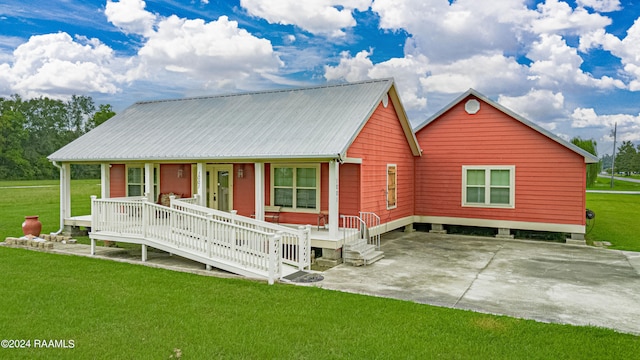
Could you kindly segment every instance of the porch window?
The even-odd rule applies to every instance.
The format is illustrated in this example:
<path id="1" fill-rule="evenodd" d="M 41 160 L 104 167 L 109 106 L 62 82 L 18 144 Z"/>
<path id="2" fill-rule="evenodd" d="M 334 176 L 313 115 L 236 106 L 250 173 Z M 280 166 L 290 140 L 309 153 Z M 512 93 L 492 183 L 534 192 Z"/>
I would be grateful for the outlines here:
<path id="1" fill-rule="evenodd" d="M 462 192 L 463 206 L 499 207 L 514 208 L 515 179 L 515 166 L 463 166 L 463 183 Z"/>
<path id="2" fill-rule="evenodd" d="M 387 167 L 387 209 L 392 209 L 397 207 L 397 166 L 394 164 L 388 164 Z"/>
<path id="3" fill-rule="evenodd" d="M 304 166 L 282 166 L 278 165 L 273 167 L 272 174 L 272 202 L 274 206 L 280 206 L 287 208 L 299 210 L 309 209 L 317 211 L 319 202 L 319 166 L 312 165 Z"/>
<path id="4" fill-rule="evenodd" d="M 134 196 L 144 196 L 145 178 L 145 173 L 143 165 L 139 166 L 133 166 L 129 165 L 127 168 L 127 196 L 133 197 Z M 158 195 L 158 177 L 159 171 L 158 166 L 154 166 L 153 172 L 154 180 L 154 200 Z"/>

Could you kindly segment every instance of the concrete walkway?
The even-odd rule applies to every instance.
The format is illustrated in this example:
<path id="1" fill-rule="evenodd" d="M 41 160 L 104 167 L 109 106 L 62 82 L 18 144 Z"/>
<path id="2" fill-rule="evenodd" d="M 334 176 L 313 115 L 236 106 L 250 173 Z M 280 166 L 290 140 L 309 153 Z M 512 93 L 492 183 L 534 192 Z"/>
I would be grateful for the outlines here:
<path id="1" fill-rule="evenodd" d="M 640 253 L 535 241 L 504 240 L 463 236 L 430 234 L 422 232 L 407 233 L 394 232 L 384 235 L 382 246 L 386 258 L 366 267 L 353 267 L 341 265 L 324 272 L 324 280 L 314 285 L 327 289 L 400 299 L 434 305 L 550 322 L 603 327 L 640 335 Z"/>

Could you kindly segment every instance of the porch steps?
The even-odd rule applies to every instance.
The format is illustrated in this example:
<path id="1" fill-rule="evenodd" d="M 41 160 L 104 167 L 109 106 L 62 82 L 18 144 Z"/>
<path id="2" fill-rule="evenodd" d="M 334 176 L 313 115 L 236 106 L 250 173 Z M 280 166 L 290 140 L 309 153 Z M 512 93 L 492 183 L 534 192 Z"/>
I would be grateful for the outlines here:
<path id="1" fill-rule="evenodd" d="M 368 244 L 367 239 L 359 239 L 343 246 L 343 263 L 355 266 L 365 266 L 373 263 L 380 259 L 384 258 L 384 252 L 382 251 L 375 250 L 375 245 Z"/>

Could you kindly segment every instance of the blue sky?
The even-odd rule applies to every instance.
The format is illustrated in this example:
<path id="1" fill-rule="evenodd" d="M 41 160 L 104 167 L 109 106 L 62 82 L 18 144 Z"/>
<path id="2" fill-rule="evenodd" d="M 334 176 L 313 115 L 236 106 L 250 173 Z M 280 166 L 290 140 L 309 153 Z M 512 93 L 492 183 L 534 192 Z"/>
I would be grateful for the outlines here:
<path id="1" fill-rule="evenodd" d="M 600 154 L 612 152 L 611 128 L 617 121 L 619 139 L 640 142 L 640 5 L 637 0 L 579 0 L 573 1 L 479 0 L 288 0 L 94 1 L 54 0 L 33 2 L 2 0 L 0 6 L 0 97 L 18 93 L 25 97 L 45 96 L 63 99 L 75 94 L 92 96 L 97 103 L 110 103 L 119 112 L 136 101 L 306 86 L 394 76 L 404 105 L 414 126 L 420 123 L 471 87 L 565 139 L 578 136 L 597 140 Z"/>

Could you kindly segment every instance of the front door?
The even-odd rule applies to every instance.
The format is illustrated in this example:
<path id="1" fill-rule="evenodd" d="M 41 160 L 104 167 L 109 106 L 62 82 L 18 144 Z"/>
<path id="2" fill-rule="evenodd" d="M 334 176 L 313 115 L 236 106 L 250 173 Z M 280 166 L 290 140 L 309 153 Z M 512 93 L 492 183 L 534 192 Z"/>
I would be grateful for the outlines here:
<path id="1" fill-rule="evenodd" d="M 207 165 L 206 171 L 207 183 L 207 207 L 208 207 L 227 212 L 233 209 L 233 165 Z"/>

